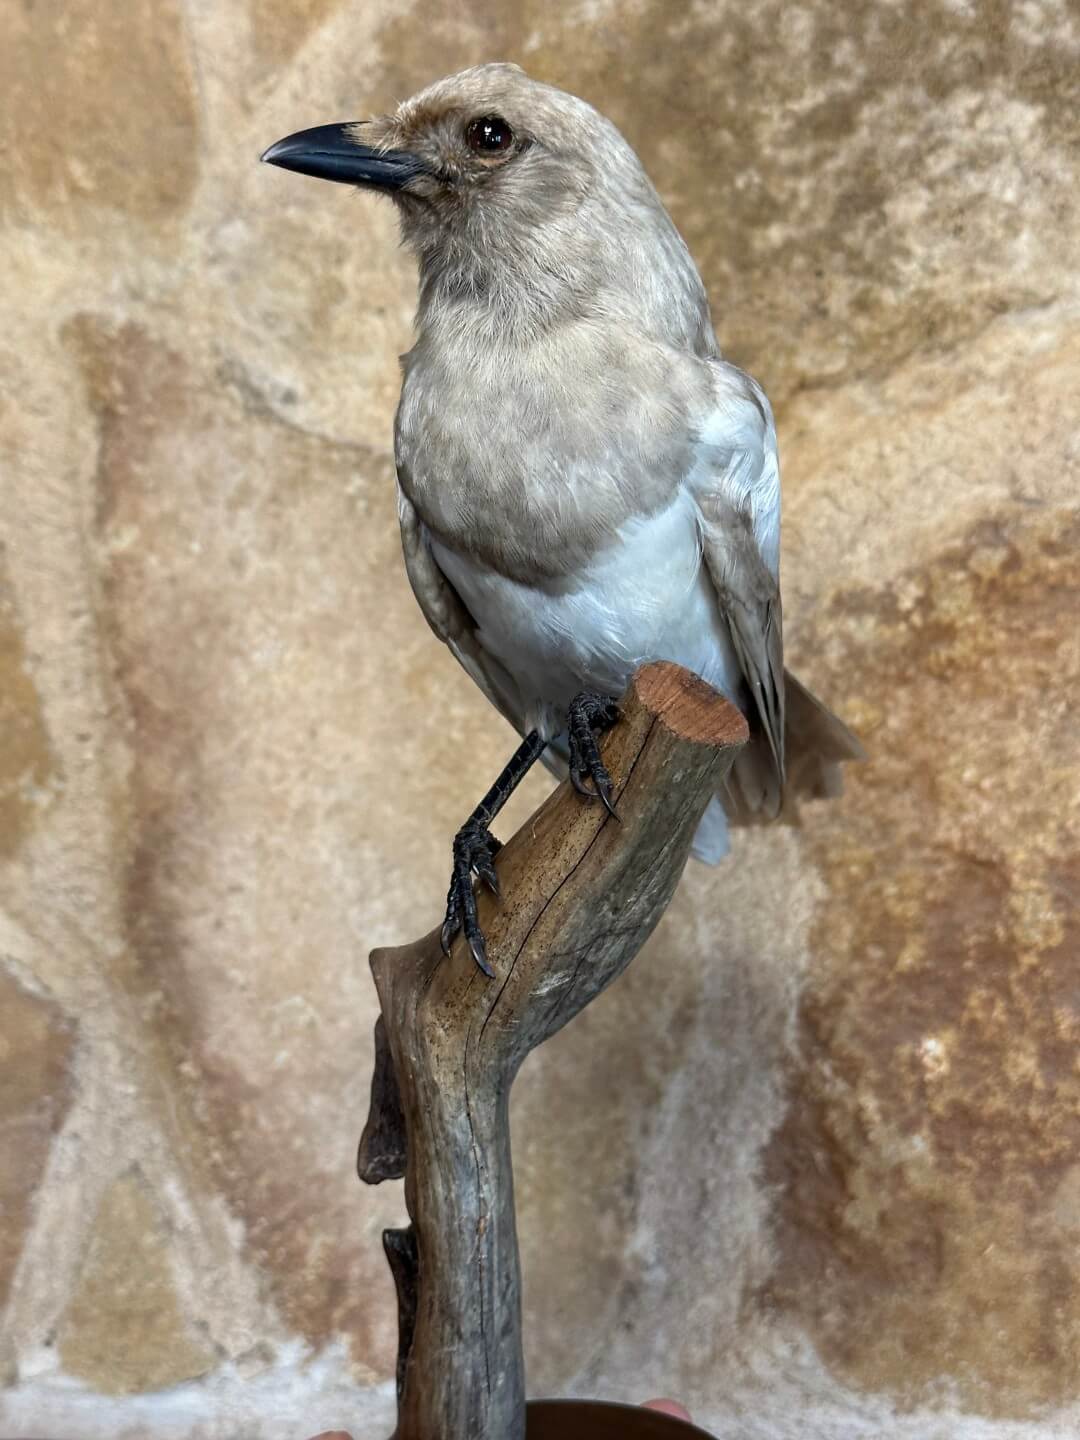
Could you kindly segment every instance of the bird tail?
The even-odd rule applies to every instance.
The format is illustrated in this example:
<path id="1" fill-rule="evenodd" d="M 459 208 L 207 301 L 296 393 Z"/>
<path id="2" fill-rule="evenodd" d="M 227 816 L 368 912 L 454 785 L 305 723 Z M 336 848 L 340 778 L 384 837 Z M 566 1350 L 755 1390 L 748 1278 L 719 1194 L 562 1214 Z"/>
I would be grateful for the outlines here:
<path id="1" fill-rule="evenodd" d="M 764 824 L 777 820 L 784 825 L 799 823 L 799 801 L 839 796 L 843 790 L 842 763 L 867 759 L 859 738 L 790 672 L 785 670 L 784 701 L 784 775 L 782 792 L 776 769 L 776 759 L 763 732 L 753 730 L 749 742 L 737 756 L 722 793 L 723 807 L 729 823 L 741 826 Z M 720 823 L 722 817 L 714 812 L 695 844 L 694 856 L 714 864 L 726 851 Z"/>
<path id="2" fill-rule="evenodd" d="M 785 670 L 785 781 L 782 817 L 790 823 L 797 821 L 798 800 L 834 797 L 842 793 L 843 785 L 841 766 L 842 762 L 863 761 L 868 756 L 857 736 L 789 672 Z"/>
<path id="3" fill-rule="evenodd" d="M 785 774 L 781 801 L 775 773 L 776 759 L 763 732 L 752 733 L 749 743 L 739 752 L 723 790 L 711 799 L 695 834 L 692 849 L 693 857 L 711 866 L 722 860 L 729 850 L 729 827 L 769 823 L 798 824 L 800 800 L 836 797 L 843 792 L 842 763 L 866 760 L 866 752 L 856 735 L 789 671 L 784 671 L 784 744 Z M 568 746 L 561 734 L 551 742 L 541 758 L 549 770 L 561 781 L 568 775 Z"/>

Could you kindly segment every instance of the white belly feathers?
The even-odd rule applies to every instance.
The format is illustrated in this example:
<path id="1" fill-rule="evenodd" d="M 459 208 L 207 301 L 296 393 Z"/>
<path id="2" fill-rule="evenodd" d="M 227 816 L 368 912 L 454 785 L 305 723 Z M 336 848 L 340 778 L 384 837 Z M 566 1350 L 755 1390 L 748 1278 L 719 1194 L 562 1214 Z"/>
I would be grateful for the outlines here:
<path id="1" fill-rule="evenodd" d="M 566 705 L 576 692 L 588 688 L 618 696 L 636 667 L 650 659 L 669 659 L 689 668 L 734 700 L 739 700 L 739 669 L 702 562 L 698 512 L 694 498 L 685 487 L 664 511 L 627 522 L 612 545 L 599 552 L 572 589 L 553 594 L 506 578 L 430 538 L 434 558 L 476 621 L 479 642 L 502 663 L 520 688 L 526 729 L 537 728 L 548 739 L 564 727 Z"/>

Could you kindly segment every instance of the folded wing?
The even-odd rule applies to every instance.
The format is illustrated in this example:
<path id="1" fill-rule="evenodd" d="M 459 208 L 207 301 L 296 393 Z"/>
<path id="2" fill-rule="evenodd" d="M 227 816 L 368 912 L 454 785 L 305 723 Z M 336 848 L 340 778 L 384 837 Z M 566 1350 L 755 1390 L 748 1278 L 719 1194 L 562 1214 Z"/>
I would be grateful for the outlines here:
<path id="1" fill-rule="evenodd" d="M 434 634 L 448 646 L 458 661 L 491 702 L 516 729 L 521 733 L 523 708 L 516 684 L 506 669 L 478 641 L 475 621 L 433 556 L 424 527 L 414 507 L 399 485 L 397 490 L 399 519 L 407 575 L 419 605 Z"/>
<path id="2" fill-rule="evenodd" d="M 700 514 L 703 559 L 741 671 L 752 739 L 735 761 L 724 802 L 733 818 L 744 821 L 775 819 L 790 794 L 833 795 L 841 788 L 839 761 L 865 758 L 858 738 L 784 668 L 779 569 L 780 492 L 775 427 L 767 398 L 754 381 L 733 365 L 713 361 L 716 407 L 701 431 L 699 447 L 690 482 Z"/>

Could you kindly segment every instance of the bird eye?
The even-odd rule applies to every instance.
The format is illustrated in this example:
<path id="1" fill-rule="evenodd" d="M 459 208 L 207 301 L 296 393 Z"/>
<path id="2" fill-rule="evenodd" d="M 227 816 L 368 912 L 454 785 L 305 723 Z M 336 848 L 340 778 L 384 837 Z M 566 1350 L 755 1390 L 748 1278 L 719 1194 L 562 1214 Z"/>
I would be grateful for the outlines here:
<path id="1" fill-rule="evenodd" d="M 473 120 L 467 126 L 465 132 L 466 143 L 475 152 L 482 155 L 495 154 L 508 151 L 513 146 L 514 136 L 511 126 L 499 115 L 487 115 Z"/>

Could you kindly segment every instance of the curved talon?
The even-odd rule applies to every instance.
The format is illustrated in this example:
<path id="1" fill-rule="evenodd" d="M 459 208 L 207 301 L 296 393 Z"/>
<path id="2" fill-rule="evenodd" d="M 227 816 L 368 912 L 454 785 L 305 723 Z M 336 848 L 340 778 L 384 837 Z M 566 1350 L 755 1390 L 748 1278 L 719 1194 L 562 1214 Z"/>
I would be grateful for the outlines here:
<path id="1" fill-rule="evenodd" d="M 595 792 L 590 789 L 585 785 L 582 773 L 576 766 L 570 770 L 570 779 L 573 787 L 577 793 L 587 799 L 591 799 L 595 798 Z"/>
<path id="2" fill-rule="evenodd" d="M 597 793 L 611 818 L 621 824 L 621 818 L 615 808 L 612 796 L 613 788 L 610 777 L 606 777 L 606 783 L 597 782 Z"/>
<path id="3" fill-rule="evenodd" d="M 496 898 L 501 900 L 501 891 L 497 874 L 490 860 L 485 860 L 474 866 L 474 872 Z"/>
<path id="4" fill-rule="evenodd" d="M 595 736 L 612 726 L 618 718 L 618 705 L 609 697 L 583 692 L 570 702 L 568 717 L 568 735 L 571 755 L 570 780 L 577 793 L 590 800 L 600 799 L 614 820 L 620 820 L 613 803 L 613 782 L 600 756 Z M 592 781 L 591 787 L 585 783 L 586 777 Z"/>
<path id="5" fill-rule="evenodd" d="M 469 939 L 470 952 L 475 963 L 488 978 L 495 978 L 495 972 L 488 961 L 486 954 L 486 946 L 482 932 L 478 930 L 477 934 Z"/>
<path id="6" fill-rule="evenodd" d="M 495 973 L 487 958 L 486 944 L 478 919 L 473 880 L 474 875 L 496 895 L 500 893 L 494 859 L 502 845 L 479 820 L 473 819 L 466 823 L 455 837 L 453 845 L 453 865 L 444 921 L 440 934 L 440 942 L 444 955 L 449 955 L 454 939 L 463 931 L 475 964 L 487 976 L 492 979 Z"/>

